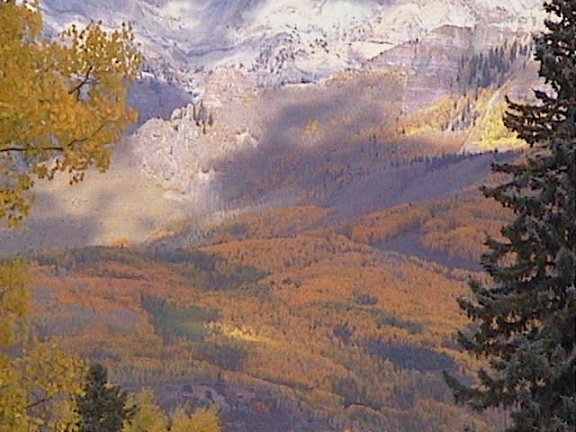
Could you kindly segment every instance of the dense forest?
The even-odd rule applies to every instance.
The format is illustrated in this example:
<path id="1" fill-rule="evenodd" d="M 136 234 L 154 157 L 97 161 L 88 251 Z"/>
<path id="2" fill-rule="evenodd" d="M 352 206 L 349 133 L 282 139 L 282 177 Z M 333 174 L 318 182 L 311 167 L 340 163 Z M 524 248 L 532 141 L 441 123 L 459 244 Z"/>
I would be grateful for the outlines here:
<path id="1" fill-rule="evenodd" d="M 471 424 L 479 430 L 493 430 L 502 420 L 496 415 L 478 416 L 451 405 L 451 396 L 440 374 L 445 370 L 467 377 L 480 365 L 461 354 L 454 340 L 456 330 L 467 324 L 454 299 L 466 292 L 469 275 L 480 277 L 477 258 L 484 248 L 474 240 L 495 232 L 510 216 L 507 212 L 484 206 L 480 196 L 413 205 L 403 205 L 330 227 L 330 211 L 313 206 L 278 209 L 246 215 L 215 228 L 191 247 L 183 247 L 178 232 L 140 248 L 92 247 L 33 256 L 39 287 L 33 298 L 36 328 L 43 338 L 64 334 L 63 344 L 107 365 L 115 382 L 128 389 L 154 388 L 159 404 L 169 411 L 178 407 L 201 408 L 218 407 L 224 424 L 234 424 L 234 430 L 265 430 L 274 423 L 280 431 L 288 424 L 296 430 L 411 430 L 416 427 L 428 430 L 460 430 L 461 424 Z M 417 236 L 418 254 L 410 256 L 396 250 L 406 237 Z M 465 264 L 461 267 L 440 265 L 432 259 L 439 256 Z"/>

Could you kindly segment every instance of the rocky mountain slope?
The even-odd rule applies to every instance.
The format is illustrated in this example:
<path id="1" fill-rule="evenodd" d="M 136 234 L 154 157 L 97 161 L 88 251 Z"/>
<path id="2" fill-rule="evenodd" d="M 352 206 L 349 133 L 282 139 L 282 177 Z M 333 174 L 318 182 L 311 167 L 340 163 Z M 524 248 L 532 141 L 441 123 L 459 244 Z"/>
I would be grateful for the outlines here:
<path id="1" fill-rule="evenodd" d="M 55 245 L 62 246 L 63 236 L 37 243 L 43 231 L 57 232 L 64 226 L 86 226 L 70 245 L 106 243 L 125 237 L 137 242 L 149 239 L 177 217 L 195 217 L 199 224 L 232 216 L 256 208 L 311 202 L 320 204 L 346 198 L 347 208 L 380 209 L 389 198 L 377 195 L 384 181 L 396 181 L 390 167 L 458 151 L 472 152 L 509 147 L 514 141 L 500 122 L 505 94 L 522 97 L 539 82 L 531 57 L 529 32 L 539 27 L 542 15 L 539 0 L 336 1 L 285 0 L 281 1 L 154 1 L 148 0 L 106 1 L 46 0 L 42 3 L 48 25 L 57 30 L 73 22 L 100 19 L 112 25 L 121 21 L 134 21 L 138 40 L 147 58 L 147 69 L 130 96 L 141 112 L 141 123 L 106 177 L 62 193 L 60 185 L 43 185 L 37 214 L 20 233 L 3 232 L 3 243 L 8 251 Z M 118 204 L 85 218 L 90 205 L 85 197 L 96 194 Z M 139 217 L 126 224 L 111 222 L 124 220 L 136 207 Z M 65 208 L 65 217 L 56 213 Z"/>
<path id="2" fill-rule="evenodd" d="M 535 30 L 542 21 L 541 1 L 537 0 L 369 0 L 361 1 L 339 0 L 189 0 L 45 0 L 43 3 L 49 24 L 57 30 L 73 22 L 92 20 L 100 20 L 111 25 L 124 21 L 135 22 L 139 42 L 149 61 L 149 71 L 156 77 L 176 82 L 192 91 L 207 72 L 219 67 L 230 66 L 246 72 L 260 84 L 313 80 L 345 69 L 359 67 L 371 59 L 401 44 L 425 38 L 430 32 L 446 25 L 469 28 L 488 26 L 501 31 L 528 32 Z"/>

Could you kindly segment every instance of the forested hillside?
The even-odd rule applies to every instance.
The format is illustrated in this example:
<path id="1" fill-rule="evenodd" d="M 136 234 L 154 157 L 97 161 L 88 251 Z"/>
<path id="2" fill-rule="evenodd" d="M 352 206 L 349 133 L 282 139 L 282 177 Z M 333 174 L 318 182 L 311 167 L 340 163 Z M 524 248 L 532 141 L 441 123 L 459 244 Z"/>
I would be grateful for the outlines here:
<path id="1" fill-rule="evenodd" d="M 454 340 L 455 331 L 467 325 L 454 299 L 466 293 L 469 276 L 481 277 L 477 265 L 485 234 L 495 234 L 510 214 L 491 206 L 474 192 L 412 204 L 400 204 L 383 210 L 342 220 L 334 209 L 311 205 L 272 209 L 246 214 L 200 233 L 182 224 L 171 233 L 142 247 L 91 247 L 46 253 L 33 257 L 38 281 L 34 294 L 34 321 L 42 337 L 63 336 L 63 344 L 109 366 L 114 380 L 130 390 L 151 387 L 164 408 L 217 406 L 229 430 L 286 430 L 394 430 L 459 431 L 464 423 L 479 430 L 493 430 L 500 420 L 497 415 L 480 417 L 455 406 L 440 374 L 444 371 L 467 377 L 479 366 L 461 354 Z"/>

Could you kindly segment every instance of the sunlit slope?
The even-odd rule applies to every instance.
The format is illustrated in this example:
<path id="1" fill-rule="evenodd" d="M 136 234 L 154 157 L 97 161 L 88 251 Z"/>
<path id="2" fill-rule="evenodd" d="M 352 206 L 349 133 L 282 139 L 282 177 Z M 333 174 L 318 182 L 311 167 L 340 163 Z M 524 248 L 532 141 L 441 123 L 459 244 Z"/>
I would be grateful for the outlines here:
<path id="1" fill-rule="evenodd" d="M 22 227 L 15 229 L 4 226 L 0 228 L 0 251 L 2 255 L 21 252 L 29 252 L 51 248 L 77 247 L 92 244 L 104 244 L 142 242 L 152 237 L 166 225 L 186 217 L 192 206 L 177 201 L 165 190 L 145 176 L 128 154 L 121 152 L 113 160 L 109 171 L 104 174 L 94 171 L 86 173 L 86 181 L 72 186 L 63 177 L 39 183 L 35 191 L 37 195 L 30 217 L 24 221 Z"/>

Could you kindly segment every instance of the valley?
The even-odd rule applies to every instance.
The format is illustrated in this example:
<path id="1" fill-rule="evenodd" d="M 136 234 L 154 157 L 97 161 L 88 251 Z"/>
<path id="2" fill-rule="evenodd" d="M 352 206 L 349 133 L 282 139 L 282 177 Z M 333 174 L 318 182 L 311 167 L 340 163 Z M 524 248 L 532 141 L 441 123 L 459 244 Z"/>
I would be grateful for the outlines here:
<path id="1" fill-rule="evenodd" d="M 38 330 L 42 336 L 60 335 L 64 347 L 74 348 L 90 358 L 110 364 L 114 380 L 131 389 L 153 387 L 163 407 L 218 405 L 224 423 L 236 430 L 346 430 L 411 430 L 416 427 L 432 430 L 457 430 L 457 424 L 474 424 L 480 430 L 490 430 L 496 419 L 478 417 L 452 406 L 440 374 L 443 369 L 467 374 L 478 366 L 458 351 L 453 332 L 467 323 L 456 306 L 455 297 L 466 294 L 468 277 L 483 277 L 469 268 L 447 267 L 386 245 L 415 231 L 420 232 L 419 247 L 428 253 L 472 263 L 481 251 L 478 241 L 487 232 L 493 232 L 509 215 L 486 208 L 477 196 L 416 204 L 406 204 L 351 220 L 347 225 L 332 222 L 332 211 L 312 206 L 272 210 L 244 215 L 200 235 L 187 228 L 140 248 L 90 247 L 34 256 L 38 280 L 33 302 Z"/>

